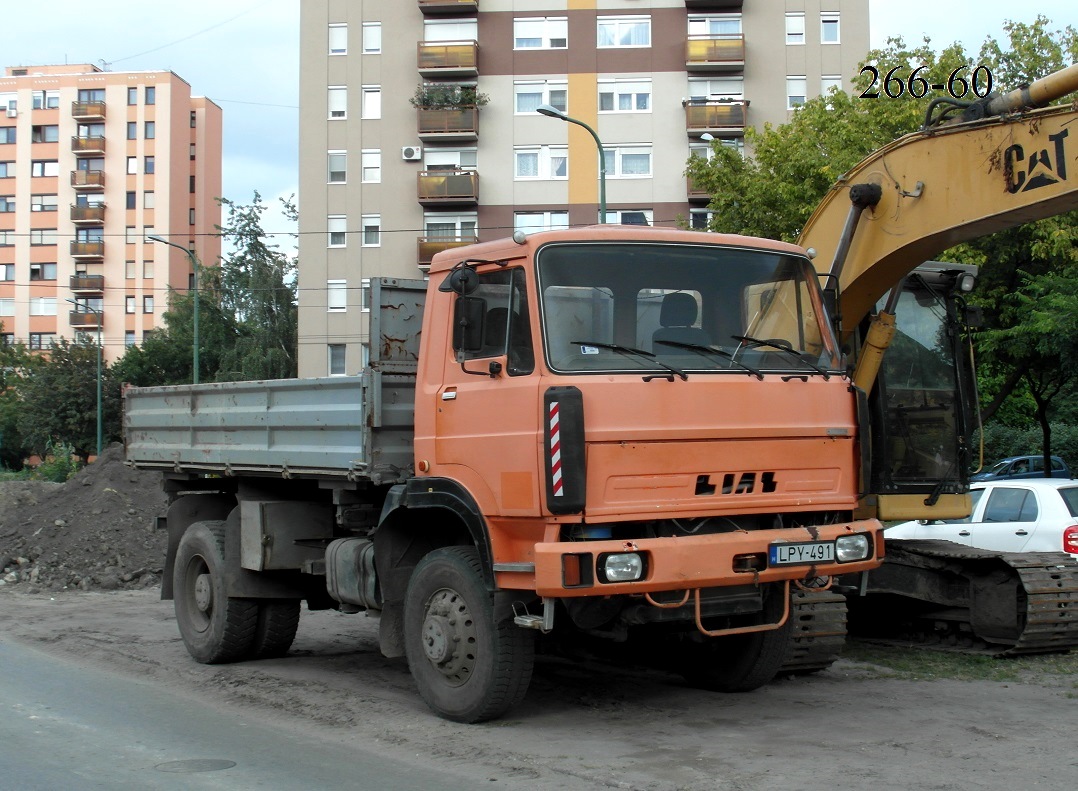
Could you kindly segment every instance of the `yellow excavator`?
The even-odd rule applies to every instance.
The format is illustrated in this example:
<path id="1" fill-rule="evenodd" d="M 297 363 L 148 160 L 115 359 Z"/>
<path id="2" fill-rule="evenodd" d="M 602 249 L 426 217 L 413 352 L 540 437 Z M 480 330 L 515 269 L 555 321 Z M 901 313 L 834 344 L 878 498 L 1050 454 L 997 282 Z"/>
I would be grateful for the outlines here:
<path id="1" fill-rule="evenodd" d="M 1016 90 L 969 103 L 938 99 L 929 106 L 923 128 L 879 149 L 840 178 L 809 219 L 798 241 L 813 253 L 843 341 L 856 360 L 853 382 L 863 395 L 861 518 L 874 516 L 884 521 L 962 518 L 970 513 L 969 470 L 975 455 L 968 440 L 976 423 L 976 392 L 968 353 L 962 341 L 962 295 L 972 287 L 975 274 L 970 267 L 925 262 L 958 243 L 1078 208 L 1078 101 L 1050 107 L 1049 103 L 1078 90 L 1078 64 Z M 846 583 L 852 626 L 894 635 L 896 628 L 918 640 L 1003 655 L 1059 651 L 1078 646 L 1078 564 L 1066 553 L 999 553 L 938 541 L 888 540 L 885 565 Z M 818 595 L 815 604 L 802 606 L 803 622 L 784 671 L 813 671 L 827 665 L 844 633 L 845 604 L 838 595 Z"/>

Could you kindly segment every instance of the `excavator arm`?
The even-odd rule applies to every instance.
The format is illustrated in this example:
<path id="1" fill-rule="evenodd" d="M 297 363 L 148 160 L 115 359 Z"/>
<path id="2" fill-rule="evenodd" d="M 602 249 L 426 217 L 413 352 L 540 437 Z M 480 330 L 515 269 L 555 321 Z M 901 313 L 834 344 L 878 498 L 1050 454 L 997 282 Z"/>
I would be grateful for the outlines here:
<path id="1" fill-rule="evenodd" d="M 957 243 L 1078 208 L 1078 104 L 1027 110 L 1023 107 L 1047 102 L 1078 89 L 1078 64 L 1029 85 L 975 106 L 980 119 L 930 127 L 905 136 L 876 151 L 844 175 L 822 201 L 808 221 L 798 241 L 816 251 L 817 268 L 837 276 L 843 334 L 851 332 L 887 292 L 918 265 Z M 878 203 L 864 205 L 864 193 L 872 193 L 879 189 Z M 861 219 L 851 222 L 851 198 Z"/>

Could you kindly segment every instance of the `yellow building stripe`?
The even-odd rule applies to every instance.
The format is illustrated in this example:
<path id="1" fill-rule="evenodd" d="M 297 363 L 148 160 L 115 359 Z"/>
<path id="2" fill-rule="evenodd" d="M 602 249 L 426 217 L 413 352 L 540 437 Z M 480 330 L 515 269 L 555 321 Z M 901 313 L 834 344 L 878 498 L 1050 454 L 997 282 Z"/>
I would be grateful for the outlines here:
<path id="1" fill-rule="evenodd" d="M 568 149 L 569 173 L 568 195 L 570 204 L 598 204 L 599 153 L 594 140 L 585 129 L 575 124 L 569 124 Z M 586 123 L 598 132 L 597 74 L 593 73 L 568 74 L 568 114 L 572 117 Z"/>

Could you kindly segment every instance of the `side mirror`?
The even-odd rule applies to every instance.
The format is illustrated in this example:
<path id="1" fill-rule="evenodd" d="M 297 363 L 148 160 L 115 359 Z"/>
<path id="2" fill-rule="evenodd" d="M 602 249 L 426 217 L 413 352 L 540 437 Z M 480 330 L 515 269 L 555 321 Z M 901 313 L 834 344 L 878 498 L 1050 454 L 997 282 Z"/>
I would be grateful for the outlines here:
<path id="1" fill-rule="evenodd" d="M 483 298 L 466 296 L 457 297 L 454 308 L 453 349 L 458 352 L 478 352 L 483 349 L 484 331 L 484 321 L 486 313 L 486 302 Z"/>
<path id="2" fill-rule="evenodd" d="M 478 288 L 480 278 L 473 267 L 466 265 L 457 265 L 450 273 L 446 280 L 439 286 L 439 290 L 445 292 L 451 291 L 463 296 L 471 294 Z"/>

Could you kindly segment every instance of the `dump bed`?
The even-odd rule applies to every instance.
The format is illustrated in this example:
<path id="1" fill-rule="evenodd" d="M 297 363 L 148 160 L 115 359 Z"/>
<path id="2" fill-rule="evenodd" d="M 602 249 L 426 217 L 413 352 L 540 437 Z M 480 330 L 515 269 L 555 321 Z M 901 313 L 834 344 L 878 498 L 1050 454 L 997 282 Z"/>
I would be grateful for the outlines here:
<path id="1" fill-rule="evenodd" d="M 411 476 L 415 381 L 425 288 L 424 282 L 381 278 L 371 280 L 370 311 L 370 364 L 355 376 L 216 383 L 126 389 L 124 396 L 124 428 L 127 459 L 133 466 L 191 473 L 246 474 L 292 477 L 344 477 L 391 484 Z"/>

